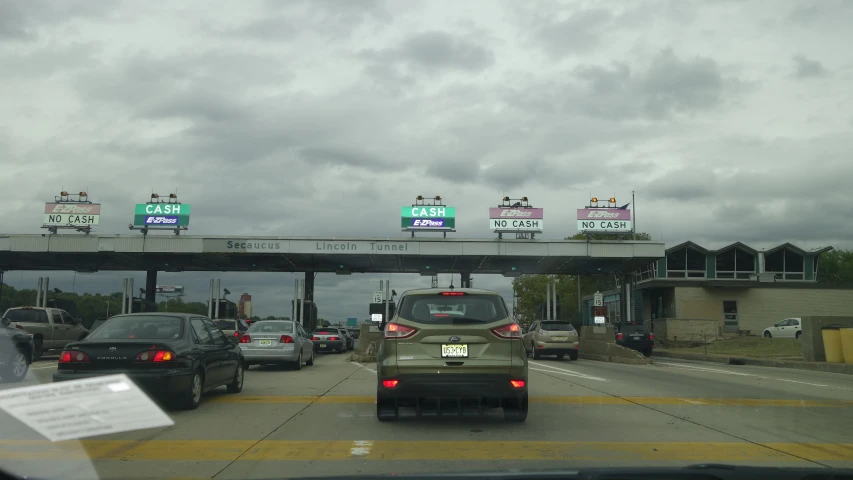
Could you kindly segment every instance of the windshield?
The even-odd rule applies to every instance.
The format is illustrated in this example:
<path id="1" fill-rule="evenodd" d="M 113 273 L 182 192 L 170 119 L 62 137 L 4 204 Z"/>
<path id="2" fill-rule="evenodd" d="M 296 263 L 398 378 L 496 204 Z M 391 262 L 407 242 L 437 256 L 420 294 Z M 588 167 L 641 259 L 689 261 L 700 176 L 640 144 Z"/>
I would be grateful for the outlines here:
<path id="1" fill-rule="evenodd" d="M 140 340 L 172 340 L 181 338 L 183 334 L 183 321 L 180 317 L 136 315 L 112 317 L 99 328 L 91 332 L 85 339 L 90 340 L 133 339 Z"/>
<path id="2" fill-rule="evenodd" d="M 453 296 L 437 294 L 431 295 L 411 295 L 404 297 L 397 315 L 403 318 L 420 323 L 431 324 L 442 324 L 462 321 L 472 323 L 490 323 L 507 318 L 508 314 L 505 309 L 501 297 L 496 295 L 469 294 L 468 293 L 458 296 Z"/>
<path id="3" fill-rule="evenodd" d="M 275 321 L 263 321 L 251 325 L 246 332 L 247 334 L 256 333 L 293 333 L 293 325 L 291 322 Z"/>
<path id="4" fill-rule="evenodd" d="M 0 313 L 9 311 L 0 332 L 0 456 L 0 467 L 31 479 L 225 479 L 425 476 L 504 473 L 575 472 L 591 467 L 697 466 L 693 476 L 771 478 L 774 473 L 717 472 L 711 465 L 853 468 L 853 0 L 0 0 Z"/>

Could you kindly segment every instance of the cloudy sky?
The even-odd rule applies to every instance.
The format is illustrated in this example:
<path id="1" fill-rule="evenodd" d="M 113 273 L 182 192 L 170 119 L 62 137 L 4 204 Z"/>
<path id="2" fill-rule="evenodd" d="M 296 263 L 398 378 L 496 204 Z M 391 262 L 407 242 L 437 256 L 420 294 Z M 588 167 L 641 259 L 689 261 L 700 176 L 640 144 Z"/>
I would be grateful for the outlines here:
<path id="1" fill-rule="evenodd" d="M 72 1 L 6 0 L 0 3 L 0 185 L 5 199 L 0 225 L 1 233 L 40 233 L 42 204 L 61 191 L 86 191 L 104 206 L 98 233 L 139 234 L 127 231 L 134 203 L 146 201 L 151 192 L 174 192 L 193 208 L 190 234 L 337 236 L 399 236 L 399 208 L 418 194 L 441 196 L 457 209 L 458 237 L 489 237 L 486 209 L 504 196 L 526 197 L 547 211 L 546 239 L 575 234 L 574 211 L 593 194 L 627 202 L 636 191 L 638 228 L 671 245 L 690 239 L 711 248 L 739 240 L 761 249 L 787 240 L 806 248 L 827 245 L 852 248 L 853 112 L 853 2 L 842 0 L 501 1 L 315 0 L 218 2 Z M 316 298 L 324 318 L 362 317 L 380 276 L 318 276 Z M 295 276 L 290 274 L 218 275 L 232 292 L 251 291 L 260 315 L 286 311 Z M 83 275 L 53 272 L 50 284 L 71 291 L 115 291 L 128 273 Z M 204 299 L 210 274 L 161 274 L 161 283 L 183 284 L 194 298 Z M 510 292 L 509 279 L 474 276 L 475 285 Z M 396 289 L 427 285 L 429 278 L 397 275 L 391 278 Z M 37 275 L 10 271 L 5 280 L 15 286 L 33 286 Z"/>

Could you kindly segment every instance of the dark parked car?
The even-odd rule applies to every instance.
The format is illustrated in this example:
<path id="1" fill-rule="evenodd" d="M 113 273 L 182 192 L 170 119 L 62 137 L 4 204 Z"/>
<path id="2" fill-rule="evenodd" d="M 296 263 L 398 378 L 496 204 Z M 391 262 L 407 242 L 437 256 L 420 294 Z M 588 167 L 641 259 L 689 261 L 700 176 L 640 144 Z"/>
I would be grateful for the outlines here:
<path id="1" fill-rule="evenodd" d="M 34 347 L 32 338 L 27 331 L 21 328 L 14 328 L 9 326 L 11 322 L 10 319 L 4 317 L 0 329 L 0 382 L 8 383 L 19 382 L 26 377 L 29 367 L 33 360 L 33 355 Z"/>
<path id="2" fill-rule="evenodd" d="M 616 324 L 616 344 L 639 351 L 645 356 L 650 356 L 654 347 L 654 337 L 647 324 L 628 323 L 630 324 Z"/>
<path id="3" fill-rule="evenodd" d="M 235 338 L 226 336 L 210 319 L 199 315 L 179 313 L 138 313 L 114 316 L 81 341 L 69 343 L 60 354 L 57 372 L 53 376 L 53 382 L 124 373 L 153 396 L 163 398 L 181 408 L 193 409 L 198 406 L 204 393 L 220 386 L 226 386 L 229 393 L 239 393 L 242 389 L 244 378 L 243 356 Z"/>

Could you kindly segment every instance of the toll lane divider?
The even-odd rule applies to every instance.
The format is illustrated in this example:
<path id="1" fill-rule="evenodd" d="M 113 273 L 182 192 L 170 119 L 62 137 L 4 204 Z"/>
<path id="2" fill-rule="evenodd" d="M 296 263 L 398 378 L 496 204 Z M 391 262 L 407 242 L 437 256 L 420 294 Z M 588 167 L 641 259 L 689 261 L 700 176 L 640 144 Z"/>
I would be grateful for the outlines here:
<path id="1" fill-rule="evenodd" d="M 533 404 L 562 405 L 629 405 L 633 404 L 648 405 L 722 406 L 775 407 L 853 407 L 853 400 L 814 400 L 735 398 L 689 398 L 667 397 L 624 397 L 602 396 L 531 396 L 528 401 Z M 208 400 L 213 403 L 272 404 L 307 404 L 311 403 L 320 404 L 375 404 L 375 396 L 278 396 L 224 395 Z"/>
<path id="2" fill-rule="evenodd" d="M 497 459 L 539 461 L 601 460 L 606 461 L 645 461 L 760 462 L 853 461 L 853 444 L 824 444 L 776 443 L 758 444 L 743 442 L 615 442 L 549 441 L 372 441 L 368 440 L 326 441 L 285 441 L 265 440 L 257 443 L 251 440 L 153 440 L 141 443 L 128 440 L 86 440 L 78 442 L 20 441 L 0 440 L 0 460 L 29 461 L 83 460 L 103 461 L 112 460 L 129 461 L 146 460 L 169 461 L 296 461 L 389 460 L 493 461 Z"/>

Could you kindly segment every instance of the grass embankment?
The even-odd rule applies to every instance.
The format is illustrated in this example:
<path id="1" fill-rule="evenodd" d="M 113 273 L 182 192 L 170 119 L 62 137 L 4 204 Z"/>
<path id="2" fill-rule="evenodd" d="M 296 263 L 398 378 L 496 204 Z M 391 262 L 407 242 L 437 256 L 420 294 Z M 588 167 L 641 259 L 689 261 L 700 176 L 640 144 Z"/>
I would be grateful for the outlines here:
<path id="1" fill-rule="evenodd" d="M 739 337 L 718 340 L 707 345 L 707 354 L 742 356 L 758 358 L 791 359 L 802 359 L 802 342 L 795 339 L 752 337 Z M 696 353 L 705 353 L 705 346 L 698 346 L 689 348 L 679 347 L 677 351 Z M 676 351 L 670 347 L 669 351 Z"/>

